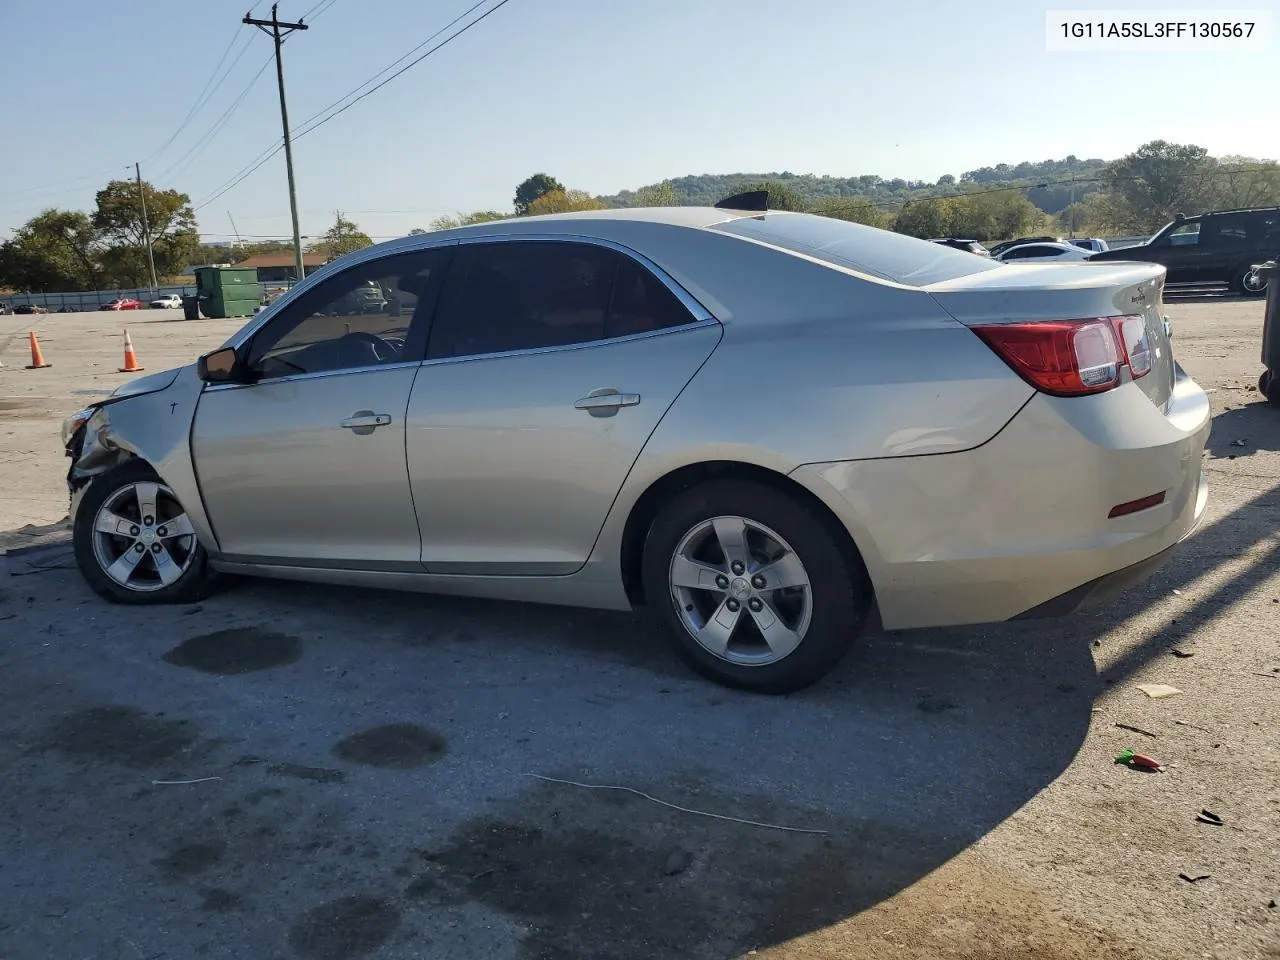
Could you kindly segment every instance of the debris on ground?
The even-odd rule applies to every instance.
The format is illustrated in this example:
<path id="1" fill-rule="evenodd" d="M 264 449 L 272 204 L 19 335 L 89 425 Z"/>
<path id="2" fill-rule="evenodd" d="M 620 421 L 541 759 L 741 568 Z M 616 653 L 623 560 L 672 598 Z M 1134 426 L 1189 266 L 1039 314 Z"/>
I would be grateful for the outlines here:
<path id="1" fill-rule="evenodd" d="M 1178 695 L 1182 693 L 1180 689 L 1166 684 L 1152 683 L 1145 684 L 1136 684 L 1137 688 L 1143 692 L 1149 697 L 1155 699 L 1163 699 Z"/>
<path id="2" fill-rule="evenodd" d="M 1208 874 L 1194 874 L 1194 875 L 1183 872 L 1179 874 L 1180 878 L 1189 883 L 1195 883 L 1204 879 L 1208 879 L 1212 876 Z"/>
<path id="3" fill-rule="evenodd" d="M 1175 647 L 1170 647 L 1169 652 L 1176 657 L 1181 658 L 1189 658 L 1194 656 L 1194 652 L 1188 651 Z"/>
<path id="4" fill-rule="evenodd" d="M 1195 724 L 1183 719 L 1175 719 L 1174 722 L 1176 725 L 1185 726 L 1203 732 L 1212 732 L 1208 728 Z"/>
<path id="5" fill-rule="evenodd" d="M 1206 809 L 1202 809 L 1200 813 L 1196 816 L 1196 821 L 1216 826 L 1224 826 L 1224 821 L 1218 815 Z"/>
<path id="6" fill-rule="evenodd" d="M 1129 748 L 1125 748 L 1115 758 L 1113 763 L 1128 766 L 1133 769 L 1139 769 L 1151 772 L 1164 772 L 1165 767 L 1153 758 L 1136 752 Z"/>
<path id="7" fill-rule="evenodd" d="M 1146 730 L 1139 727 L 1120 722 L 1116 722 L 1115 727 L 1140 734 L 1152 738 L 1157 738 L 1158 734 Z"/>
<path id="8" fill-rule="evenodd" d="M 1247 447 L 1247 439 L 1234 439 L 1230 441 L 1230 445 L 1234 447 Z"/>
<path id="9" fill-rule="evenodd" d="M 664 875 L 671 876 L 681 873 L 692 863 L 693 855 L 690 851 L 682 848 L 676 848 L 669 856 L 664 867 Z"/>
<path id="10" fill-rule="evenodd" d="M 1277 901 L 1273 899 L 1269 901 L 1268 906 L 1269 909 L 1277 909 Z"/>

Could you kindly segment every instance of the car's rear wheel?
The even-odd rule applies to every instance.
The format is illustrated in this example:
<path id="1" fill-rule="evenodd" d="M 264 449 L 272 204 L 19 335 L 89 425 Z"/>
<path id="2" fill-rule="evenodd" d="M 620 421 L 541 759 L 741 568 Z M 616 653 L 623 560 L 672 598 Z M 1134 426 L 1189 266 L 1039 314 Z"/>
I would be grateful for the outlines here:
<path id="1" fill-rule="evenodd" d="M 1260 374 L 1258 385 L 1259 391 L 1273 407 L 1280 408 L 1280 375 L 1269 369 Z"/>
<path id="2" fill-rule="evenodd" d="M 93 590 L 105 598 L 118 603 L 145 604 L 188 602 L 205 596 L 213 582 L 205 550 L 200 544 L 188 516 L 171 489 L 160 480 L 148 464 L 131 460 L 94 479 L 79 506 L 72 535 L 78 567 Z"/>
<path id="3" fill-rule="evenodd" d="M 668 626 L 682 656 L 702 675 L 728 686 L 765 693 L 788 693 L 818 681 L 839 661 L 864 624 L 870 598 L 869 584 L 861 562 L 821 517 L 795 499 L 771 487 L 744 481 L 711 481 L 683 492 L 660 511 L 646 538 L 642 563 L 646 599 Z"/>

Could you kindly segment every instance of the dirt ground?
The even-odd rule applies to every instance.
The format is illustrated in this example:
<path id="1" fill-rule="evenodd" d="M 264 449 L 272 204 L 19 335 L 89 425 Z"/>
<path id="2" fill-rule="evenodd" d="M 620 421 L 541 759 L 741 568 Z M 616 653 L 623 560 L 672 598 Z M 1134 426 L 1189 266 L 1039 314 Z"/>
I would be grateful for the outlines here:
<path id="1" fill-rule="evenodd" d="M 61 417 L 118 383 L 125 324 L 149 373 L 219 345 L 239 321 L 174 321 L 154 313 L 0 317 L 0 546 L 13 548 L 0 579 L 0 950 L 2 960 L 192 958 L 632 960 L 675 958 L 1046 960 L 1193 958 L 1280 960 L 1280 415 L 1257 395 L 1260 301 L 1170 303 L 1178 360 L 1211 392 L 1216 422 L 1206 457 L 1212 496 L 1203 526 L 1165 569 L 1104 608 L 1070 620 L 868 636 L 828 681 L 800 695 L 771 699 L 727 692 L 690 676 L 644 617 L 269 582 L 239 582 L 198 606 L 124 610 L 98 601 L 71 567 L 65 547 L 66 467 L 56 436 Z M 1165 773 L 1144 773 L 1112 762 L 1127 747 L 1161 760 Z M 51 369 L 27 370 L 26 330 L 34 323 Z M 1149 699 L 1136 683 L 1171 683 L 1181 694 Z M 1208 809 L 1223 825 L 1196 821 Z"/>

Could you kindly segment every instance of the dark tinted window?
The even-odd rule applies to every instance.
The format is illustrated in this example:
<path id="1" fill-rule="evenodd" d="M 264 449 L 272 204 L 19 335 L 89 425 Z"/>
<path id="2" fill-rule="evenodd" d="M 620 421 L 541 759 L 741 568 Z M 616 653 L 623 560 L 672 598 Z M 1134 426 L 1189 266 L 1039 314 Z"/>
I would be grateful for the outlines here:
<path id="1" fill-rule="evenodd" d="M 606 327 L 606 337 L 617 337 L 645 333 L 690 323 L 694 319 L 670 290 L 648 271 L 629 257 L 620 256 Z"/>
<path id="2" fill-rule="evenodd" d="M 432 329 L 428 356 L 438 358 L 560 346 L 602 339 L 617 260 L 613 252 L 587 244 L 528 241 L 463 246 Z"/>
<path id="3" fill-rule="evenodd" d="M 740 217 L 715 225 L 713 229 L 759 241 L 847 268 L 903 284 L 918 286 L 940 282 L 996 268 L 997 264 L 965 252 L 923 240 L 837 219 L 811 215 L 774 212 L 757 217 Z"/>
<path id="4" fill-rule="evenodd" d="M 348 269 L 323 282 L 282 309 L 253 339 L 248 362 L 266 378 L 331 371 L 421 359 L 421 333 L 425 317 L 415 326 L 413 322 L 420 301 L 433 301 L 448 254 L 445 250 L 426 250 L 374 260 Z"/>

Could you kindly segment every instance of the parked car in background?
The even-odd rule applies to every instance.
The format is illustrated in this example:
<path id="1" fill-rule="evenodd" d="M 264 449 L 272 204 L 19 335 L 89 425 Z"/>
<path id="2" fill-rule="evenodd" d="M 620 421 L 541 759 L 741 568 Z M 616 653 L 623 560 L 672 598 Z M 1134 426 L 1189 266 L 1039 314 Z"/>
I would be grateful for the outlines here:
<path id="1" fill-rule="evenodd" d="M 1091 259 L 1091 255 L 1088 251 L 1067 243 L 1051 242 L 1022 244 L 1005 249 L 995 258 L 1001 262 L 1016 263 L 1056 261 L 1083 261 Z"/>
<path id="2" fill-rule="evenodd" d="M 0 315 L 8 315 L 12 313 L 12 310 L 8 303 L 0 301 Z"/>
<path id="3" fill-rule="evenodd" d="M 929 242 L 935 243 L 981 256 L 988 257 L 992 255 L 980 241 L 958 238 L 931 238 Z"/>
<path id="4" fill-rule="evenodd" d="M 1098 238 L 1072 238 L 1067 241 L 1071 245 L 1076 246 L 1094 253 L 1105 251 L 1109 249 L 1108 245 L 1106 241 Z"/>
<path id="5" fill-rule="evenodd" d="M 887 630 L 1064 615 L 1097 591 L 1138 579 L 1193 530 L 1208 500 L 1201 458 L 1211 421 L 1208 397 L 1175 363 L 1160 318 L 1162 268 L 1144 264 L 1069 264 L 1013 271 L 984 258 L 872 227 L 809 214 L 685 207 L 606 210 L 495 222 L 409 237 L 357 251 L 321 268 L 195 364 L 133 380 L 64 423 L 76 562 L 91 588 L 112 602 L 187 603 L 205 594 L 215 571 L 623 610 L 648 605 L 692 667 L 721 683 L 762 692 L 794 691 L 826 675 L 865 626 L 874 601 Z M 376 285 L 397 308 L 360 293 Z M 344 312 L 362 298 L 366 313 Z"/>
<path id="6" fill-rule="evenodd" d="M 1026 237 L 1003 241 L 993 245 L 988 248 L 992 257 L 998 258 L 1001 253 L 1013 247 L 1027 243 L 1060 242 L 1059 237 L 1049 236 L 1040 236 Z"/>
<path id="7" fill-rule="evenodd" d="M 17 305 L 14 309 L 14 314 L 30 315 L 33 314 L 46 314 L 49 312 L 47 307 L 34 304 L 28 303 Z"/>
<path id="8" fill-rule="evenodd" d="M 149 306 L 154 309 L 182 309 L 182 299 L 180 295 L 176 294 L 168 294 L 160 297 L 150 302 Z"/>
<path id="9" fill-rule="evenodd" d="M 67 305 L 62 305 L 55 312 L 59 314 L 80 312 L 79 308 Z"/>
<path id="10" fill-rule="evenodd" d="M 1253 269 L 1254 265 L 1280 256 L 1280 206 L 1239 210 L 1217 211 L 1193 217 L 1177 217 L 1154 235 L 1147 243 L 1099 253 L 1094 256 L 1094 261 L 1143 261 L 1161 264 L 1166 268 L 1168 283 L 1224 284 L 1237 293 L 1254 296 L 1265 295 L 1266 284 Z"/>
<path id="11" fill-rule="evenodd" d="M 135 299 L 121 297 L 100 306 L 99 310 L 136 310 L 141 308 L 141 302 Z"/>

